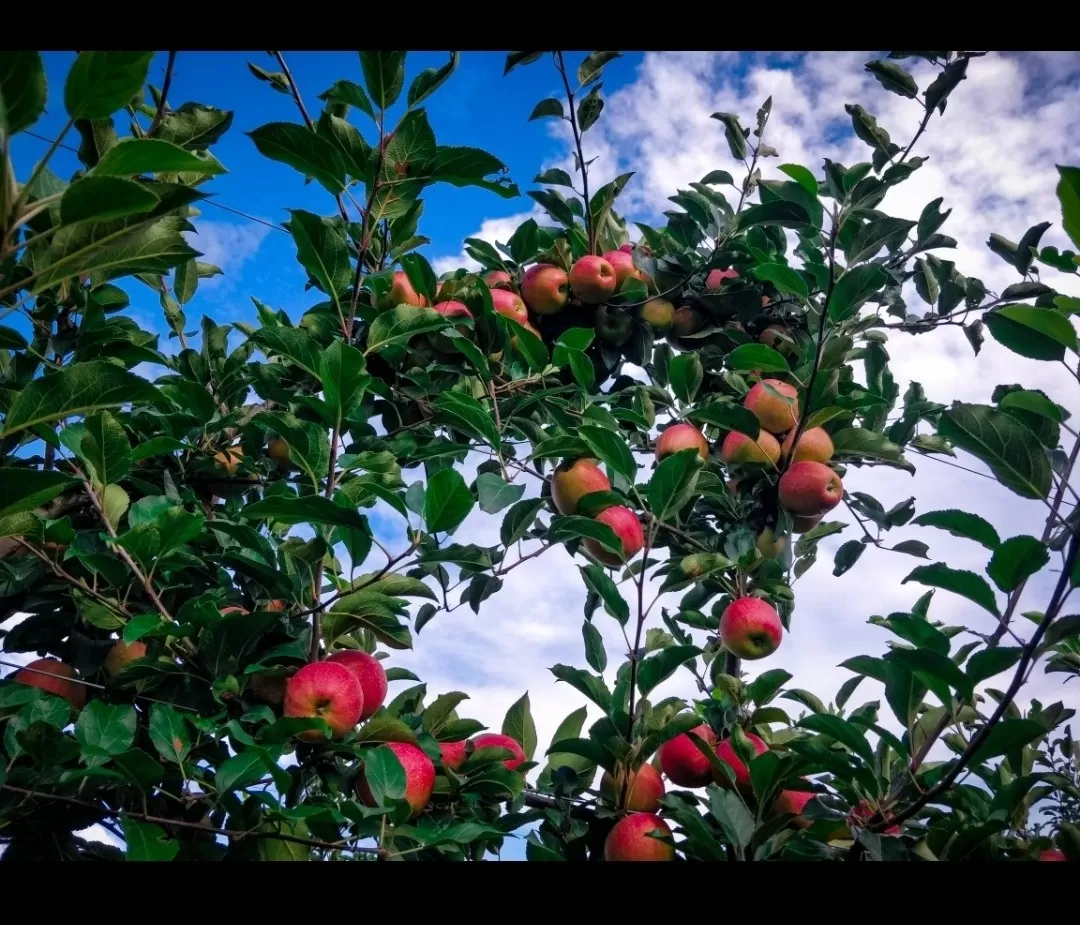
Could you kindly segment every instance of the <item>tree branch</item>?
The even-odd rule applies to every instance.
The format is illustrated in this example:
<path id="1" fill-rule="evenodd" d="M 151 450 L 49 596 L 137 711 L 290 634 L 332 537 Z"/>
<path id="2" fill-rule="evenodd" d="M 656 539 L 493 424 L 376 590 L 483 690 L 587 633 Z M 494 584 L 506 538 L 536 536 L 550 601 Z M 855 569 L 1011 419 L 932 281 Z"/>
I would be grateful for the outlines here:
<path id="1" fill-rule="evenodd" d="M 582 135 L 579 129 L 574 103 L 574 95 L 571 89 L 567 75 L 562 51 L 555 51 L 556 62 L 566 93 L 570 112 L 569 117 L 575 144 L 579 166 L 582 176 L 584 207 L 584 215 L 588 244 L 588 252 L 591 255 L 596 253 L 596 230 L 593 225 L 590 203 L 588 180 L 588 169 L 584 159 L 582 143 Z"/>
<path id="2" fill-rule="evenodd" d="M 170 89 L 177 52 L 169 50 L 165 73 L 156 113 L 145 136 L 151 138 L 160 126 L 167 111 L 167 97 Z"/>

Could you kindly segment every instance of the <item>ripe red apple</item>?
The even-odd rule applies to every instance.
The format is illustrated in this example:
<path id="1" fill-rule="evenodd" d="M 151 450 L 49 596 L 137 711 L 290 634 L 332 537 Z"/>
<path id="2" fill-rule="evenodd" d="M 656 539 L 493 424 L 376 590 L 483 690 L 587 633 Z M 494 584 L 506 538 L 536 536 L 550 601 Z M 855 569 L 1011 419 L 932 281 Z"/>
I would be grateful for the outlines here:
<path id="1" fill-rule="evenodd" d="M 221 609 L 220 613 L 223 615 L 227 615 L 232 613 L 245 614 L 249 614 L 248 610 L 239 606 L 231 605 Z"/>
<path id="2" fill-rule="evenodd" d="M 364 651 L 347 649 L 338 651 L 328 657 L 327 662 L 341 664 L 352 672 L 359 682 L 363 693 L 363 707 L 360 717 L 361 721 L 367 719 L 376 713 L 386 699 L 388 685 L 386 673 L 379 659 Z"/>
<path id="3" fill-rule="evenodd" d="M 723 612 L 720 622 L 720 638 L 726 648 L 735 655 L 743 659 L 754 660 L 766 657 L 776 650 L 781 642 L 783 627 L 776 610 L 764 600 L 754 597 L 741 597 L 733 601 Z"/>
<path id="4" fill-rule="evenodd" d="M 381 746 L 390 749 L 404 769 L 406 779 L 405 798 L 412 810 L 412 818 L 418 816 L 428 804 L 434 787 L 436 772 L 434 764 L 424 751 L 414 744 L 403 742 L 389 742 Z M 376 804 L 369 787 L 362 767 L 357 779 L 357 794 L 365 805 L 372 806 Z"/>
<path id="5" fill-rule="evenodd" d="M 594 328 L 599 339 L 604 342 L 616 346 L 621 346 L 629 340 L 633 330 L 633 319 L 630 313 L 624 309 L 620 309 L 607 305 L 602 305 L 596 308 L 594 319 Z"/>
<path id="6" fill-rule="evenodd" d="M 578 300 L 585 304 L 598 304 L 604 302 L 616 289 L 616 273 L 610 263 L 598 256 L 588 255 L 577 260 L 571 269 L 569 279 L 571 291 Z"/>
<path id="7" fill-rule="evenodd" d="M 421 306 L 426 301 L 416 292 L 405 271 L 396 271 L 393 276 L 391 288 L 383 297 L 376 300 L 375 306 L 378 310 L 382 311 L 394 308 L 401 304 L 405 304 L 413 306 Z"/>
<path id="8" fill-rule="evenodd" d="M 439 742 L 443 765 L 452 770 L 457 770 L 466 761 L 466 745 L 465 741 L 459 741 L 455 742 Z"/>
<path id="9" fill-rule="evenodd" d="M 432 307 L 435 311 L 449 318 L 462 317 L 472 318 L 472 314 L 466 305 L 460 301 L 452 300 L 437 303 Z M 463 332 L 467 332 L 468 328 L 460 328 Z"/>
<path id="10" fill-rule="evenodd" d="M 604 844 L 604 861 L 674 861 L 675 853 L 672 845 L 653 837 L 649 833 L 667 836 L 671 835 L 670 829 L 659 816 L 647 813 L 631 813 L 619 821 L 608 834 Z"/>
<path id="11" fill-rule="evenodd" d="M 744 400 L 743 405 L 757 417 L 761 427 L 775 434 L 783 434 L 798 424 L 798 392 L 795 387 L 775 379 L 764 379 L 752 387 Z"/>
<path id="12" fill-rule="evenodd" d="M 632 253 L 634 244 L 628 242 L 620 245 L 619 250 L 625 253 Z"/>
<path id="13" fill-rule="evenodd" d="M 803 432 L 795 449 L 792 462 L 806 461 L 827 462 L 832 458 L 834 451 L 834 445 L 829 433 L 820 427 L 809 428 Z M 788 434 L 782 445 L 782 453 L 786 456 L 791 454 L 795 430 L 793 429 Z"/>
<path id="14" fill-rule="evenodd" d="M 78 679 L 78 674 L 73 667 L 54 658 L 41 658 L 31 662 L 15 673 L 14 682 L 34 687 L 65 699 L 78 711 L 84 707 L 87 699 L 87 689 L 82 685 L 70 679 Z"/>
<path id="15" fill-rule="evenodd" d="M 486 733 L 475 737 L 472 741 L 475 749 L 500 747 L 507 749 L 513 753 L 513 757 L 504 761 L 504 765 L 507 769 L 512 771 L 527 760 L 520 743 L 508 735 L 492 733 Z"/>
<path id="16" fill-rule="evenodd" d="M 580 499 L 586 494 L 611 490 L 610 481 L 595 459 L 582 458 L 572 461 L 564 461 L 553 473 L 551 480 L 551 490 L 552 500 L 556 508 L 561 514 L 568 515 L 576 514 Z"/>
<path id="17" fill-rule="evenodd" d="M 675 309 L 672 319 L 670 334 L 676 338 L 688 337 L 701 329 L 706 323 L 706 316 L 693 306 L 682 306 Z"/>
<path id="18" fill-rule="evenodd" d="M 117 640 L 104 659 L 103 667 L 110 676 L 116 676 L 126 665 L 135 660 L 145 657 L 147 649 L 145 643 L 137 641 L 128 646 L 122 640 Z"/>
<path id="19" fill-rule="evenodd" d="M 528 323 L 528 314 L 526 306 L 521 297 L 514 293 L 503 289 L 492 289 L 491 295 L 494 311 L 523 325 Z"/>
<path id="20" fill-rule="evenodd" d="M 287 683 L 287 679 L 283 676 L 271 674 L 267 672 L 259 672 L 254 674 L 249 678 L 248 685 L 253 694 L 261 700 L 271 705 L 280 706 L 284 701 Z"/>
<path id="21" fill-rule="evenodd" d="M 287 605 L 285 601 L 279 599 L 275 599 L 268 602 L 262 609 L 268 612 L 285 612 L 287 609 Z"/>
<path id="22" fill-rule="evenodd" d="M 570 295 L 569 277 L 565 270 L 552 264 L 538 264 L 529 268 L 523 276 L 521 287 L 522 296 L 527 305 L 538 315 L 552 315 L 562 310 Z"/>
<path id="23" fill-rule="evenodd" d="M 708 461 L 709 449 L 708 442 L 703 434 L 695 427 L 686 423 L 677 423 L 664 430 L 659 436 L 656 446 L 656 457 L 658 462 L 670 455 L 680 451 L 693 448 L 697 449 L 702 460 Z"/>
<path id="24" fill-rule="evenodd" d="M 751 781 L 749 767 L 743 763 L 736 753 L 730 739 L 723 739 L 716 748 L 716 757 L 731 768 L 735 776 L 735 787 L 740 790 L 747 791 L 751 790 Z M 764 741 L 753 733 L 745 733 L 756 755 L 760 755 L 769 750 Z M 713 770 L 714 778 L 719 785 L 727 787 L 732 785 L 726 774 Z"/>
<path id="25" fill-rule="evenodd" d="M 801 829 L 807 828 L 813 823 L 801 815 L 807 804 L 814 798 L 815 794 L 811 792 L 785 790 L 778 795 L 773 804 L 773 811 L 777 814 L 790 814 L 796 817 L 791 823 L 794 827 Z"/>
<path id="26" fill-rule="evenodd" d="M 675 309 L 671 302 L 662 298 L 650 299 L 643 305 L 641 311 L 641 317 L 646 322 L 657 332 L 665 332 L 670 329 L 674 321 Z"/>
<path id="27" fill-rule="evenodd" d="M 620 249 L 602 254 L 602 259 L 608 262 L 615 271 L 616 278 L 615 291 L 619 290 L 626 279 L 633 278 L 640 278 L 642 274 L 634 265 L 632 253 Z"/>
<path id="28" fill-rule="evenodd" d="M 689 735 L 684 733 L 664 743 L 657 752 L 662 772 L 677 786 L 689 788 L 703 787 L 712 780 L 712 767 L 710 761 L 699 749 L 691 739 Z M 702 724 L 690 730 L 711 747 L 715 747 L 718 740 L 712 729 L 706 724 Z"/>
<path id="29" fill-rule="evenodd" d="M 826 513 L 836 506 L 843 499 L 844 490 L 841 480 L 833 470 L 822 463 L 813 461 L 794 462 L 784 473 L 779 480 L 779 497 L 783 505 L 793 514 L 811 517 Z"/>
<path id="30" fill-rule="evenodd" d="M 326 661 L 308 663 L 287 681 L 283 713 L 287 717 L 320 717 L 329 725 L 332 735 L 343 735 L 357 725 L 364 708 L 363 691 L 356 675 L 342 664 Z M 307 742 L 325 742 L 325 736 L 318 730 L 308 730 L 298 734 L 298 738 Z"/>
<path id="31" fill-rule="evenodd" d="M 776 464 L 780 457 L 780 445 L 774 436 L 765 429 L 761 429 L 757 441 L 752 440 L 746 435 L 732 430 L 725 438 L 721 447 L 721 457 L 727 464 L 767 463 Z"/>
<path id="32" fill-rule="evenodd" d="M 793 516 L 792 533 L 799 534 L 805 533 L 817 526 L 824 519 L 824 514 L 813 516 L 801 516 L 797 515 Z"/>
<path id="33" fill-rule="evenodd" d="M 613 506 L 601 511 L 593 520 L 610 526 L 623 544 L 623 553 L 622 557 L 600 545 L 596 540 L 585 539 L 584 546 L 598 560 L 612 567 L 621 565 L 633 559 L 644 546 L 644 535 L 638 515 L 624 506 Z"/>
<path id="34" fill-rule="evenodd" d="M 1066 855 L 1061 851 L 1057 849 L 1047 849 L 1040 852 L 1038 859 L 1041 862 L 1062 862 L 1067 861 Z"/>
<path id="35" fill-rule="evenodd" d="M 660 809 L 660 801 L 664 795 L 665 789 L 660 775 L 651 764 L 645 763 L 636 771 L 628 771 L 629 783 L 627 787 L 626 805 L 620 808 L 633 812 L 654 813 Z M 609 772 L 605 772 L 600 781 L 600 794 L 617 807 L 622 798 L 626 777 L 621 773 L 616 777 Z"/>
<path id="36" fill-rule="evenodd" d="M 502 289 L 513 290 L 513 282 L 512 277 L 508 272 L 501 270 L 491 270 L 483 278 L 486 285 L 491 289 Z"/>
<path id="37" fill-rule="evenodd" d="M 706 288 L 709 290 L 719 290 L 725 280 L 738 278 L 739 274 L 733 267 L 725 270 L 717 269 L 710 271 L 706 279 Z"/>

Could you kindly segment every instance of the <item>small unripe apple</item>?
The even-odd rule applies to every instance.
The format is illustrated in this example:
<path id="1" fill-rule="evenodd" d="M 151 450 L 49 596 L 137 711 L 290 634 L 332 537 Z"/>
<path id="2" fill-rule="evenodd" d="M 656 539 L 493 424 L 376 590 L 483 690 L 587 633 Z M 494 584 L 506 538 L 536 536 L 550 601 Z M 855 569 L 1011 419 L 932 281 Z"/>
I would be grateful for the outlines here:
<path id="1" fill-rule="evenodd" d="M 757 417 L 761 427 L 775 434 L 783 434 L 798 425 L 798 390 L 793 386 L 775 379 L 765 379 L 753 386 L 745 398 L 743 405 Z"/>
<path id="2" fill-rule="evenodd" d="M 84 707 L 87 699 L 87 692 L 84 686 L 72 680 L 78 678 L 78 674 L 72 666 L 53 658 L 41 658 L 30 662 L 14 674 L 14 682 L 34 687 L 65 699 L 78 711 Z"/>
<path id="3" fill-rule="evenodd" d="M 709 449 L 708 442 L 703 434 L 698 429 L 687 423 L 677 423 L 664 430 L 660 435 L 656 444 L 656 457 L 658 462 L 671 455 L 680 451 L 693 448 L 697 450 L 702 460 L 708 461 Z"/>
<path id="4" fill-rule="evenodd" d="M 498 313 L 523 325 L 528 323 L 528 314 L 526 306 L 521 297 L 514 293 L 503 289 L 494 289 L 490 292 L 494 309 Z"/>
<path id="5" fill-rule="evenodd" d="M 598 338 L 603 342 L 616 346 L 621 346 L 629 340 L 633 329 L 633 320 L 631 315 L 626 311 L 607 305 L 601 305 L 596 310 L 594 318 L 594 325 Z"/>
<path id="6" fill-rule="evenodd" d="M 820 427 L 806 429 L 800 437 L 792 458 L 792 462 L 811 461 L 826 463 L 831 459 L 834 452 L 834 445 L 829 433 Z M 795 431 L 793 428 L 788 434 L 782 446 L 782 452 L 784 456 L 791 455 Z"/>
<path id="7" fill-rule="evenodd" d="M 507 272 L 503 270 L 491 270 L 483 277 L 485 284 L 491 289 L 499 288 L 513 291 L 513 281 L 511 275 Z"/>
<path id="8" fill-rule="evenodd" d="M 720 289 L 725 280 L 737 278 L 739 274 L 734 268 L 724 269 L 725 270 L 717 269 L 710 271 L 706 278 L 706 288 L 709 290 L 716 290 Z"/>
<path id="9" fill-rule="evenodd" d="M 671 302 L 662 298 L 650 299 L 643 305 L 641 311 L 641 317 L 646 322 L 657 332 L 667 332 L 672 326 L 675 314 L 675 308 Z"/>
<path id="10" fill-rule="evenodd" d="M 670 837 L 671 831 L 665 822 L 657 815 L 645 813 L 631 813 L 619 821 L 611 830 L 605 840 L 604 847 L 604 861 L 674 861 L 675 853 L 673 845 L 654 837 L 649 833 Z"/>
<path id="11" fill-rule="evenodd" d="M 637 771 L 620 772 L 617 777 L 606 771 L 602 777 L 599 788 L 602 796 L 617 807 L 632 812 L 654 813 L 658 811 L 665 789 L 660 775 L 651 764 L 645 763 Z M 627 790 L 625 806 L 619 806 L 624 790 Z"/>
<path id="12" fill-rule="evenodd" d="M 512 752 L 513 757 L 506 759 L 503 763 L 507 770 L 513 771 L 520 765 L 526 761 L 526 757 L 519 742 L 512 737 L 504 734 L 486 733 L 475 737 L 472 741 L 475 749 L 488 748 L 503 748 Z"/>
<path id="13" fill-rule="evenodd" d="M 550 264 L 538 264 L 529 268 L 523 276 L 521 287 L 522 296 L 526 304 L 538 315 L 550 315 L 561 311 L 569 298 L 570 288 L 568 273 L 560 267 Z"/>
<path id="14" fill-rule="evenodd" d="M 774 436 L 765 429 L 761 429 L 755 442 L 749 436 L 735 431 L 728 432 L 721 447 L 721 457 L 727 464 L 767 463 L 776 464 L 780 457 L 780 445 Z"/>
<path id="15" fill-rule="evenodd" d="M 704 755 L 688 735 L 684 733 L 664 743 L 658 750 L 658 756 L 662 772 L 678 787 L 695 788 L 706 786 L 712 779 L 712 767 L 708 757 Z M 702 723 L 691 731 L 711 747 L 715 747 L 718 740 L 711 727 Z"/>
<path id="16" fill-rule="evenodd" d="M 383 297 L 376 300 L 375 305 L 376 309 L 383 311 L 394 308 L 402 304 L 414 306 L 422 306 L 426 301 L 418 294 L 404 271 L 395 271 L 391 287 Z"/>
<path id="17" fill-rule="evenodd" d="M 756 547 L 764 558 L 774 560 L 780 557 L 787 545 L 787 537 L 783 535 L 777 536 L 772 527 L 765 527 L 758 536 Z"/>
<path id="18" fill-rule="evenodd" d="M 465 741 L 459 741 L 455 742 L 439 742 L 442 760 L 445 767 L 451 770 L 457 770 L 466 761 L 466 745 Z"/>
<path id="19" fill-rule="evenodd" d="M 436 773 L 434 764 L 424 751 L 417 746 L 407 742 L 388 742 L 381 746 L 390 750 L 398 760 L 406 774 L 405 799 L 411 808 L 413 818 L 419 815 L 429 803 L 434 786 Z M 366 805 L 372 806 L 376 804 L 367 782 L 363 766 L 357 779 L 357 794 Z"/>
<path id="20" fill-rule="evenodd" d="M 269 441 L 267 448 L 267 456 L 281 468 L 287 469 L 292 467 L 292 462 L 290 457 L 288 444 L 282 437 L 275 437 Z"/>
<path id="21" fill-rule="evenodd" d="M 103 666 L 110 676 L 114 676 L 131 662 L 146 656 L 147 648 L 145 643 L 139 640 L 127 646 L 122 639 L 117 640 L 104 659 Z"/>
<path id="22" fill-rule="evenodd" d="M 577 260 L 571 269 L 569 279 L 571 291 L 578 300 L 585 304 L 601 304 L 616 290 L 616 273 L 610 263 L 598 256 L 588 255 Z"/>
<path id="23" fill-rule="evenodd" d="M 832 469 L 820 462 L 805 461 L 793 463 L 784 473 L 779 480 L 779 497 L 782 504 L 793 514 L 810 517 L 824 514 L 833 509 L 843 498 L 844 490 L 840 478 Z"/>
<path id="24" fill-rule="evenodd" d="M 734 786 L 741 791 L 751 792 L 751 781 L 749 768 L 738 756 L 735 751 L 730 739 L 725 739 L 719 743 L 716 749 L 717 758 L 731 768 L 735 777 Z M 745 737 L 749 740 L 755 755 L 760 755 L 769 750 L 763 739 L 752 733 L 745 733 Z M 713 774 L 717 783 L 724 787 L 731 787 L 731 782 L 726 775 L 714 769 Z"/>
<path id="25" fill-rule="evenodd" d="M 595 459 L 583 458 L 561 464 L 554 472 L 551 479 L 551 490 L 552 500 L 559 513 L 566 515 L 576 514 L 578 503 L 584 495 L 596 492 L 612 490 L 610 481 Z"/>
<path id="26" fill-rule="evenodd" d="M 676 338 L 687 337 L 699 331 L 705 324 L 707 319 L 704 314 L 693 306 L 682 306 L 675 309 L 672 319 L 670 334 Z"/>
<path id="27" fill-rule="evenodd" d="M 320 717 L 330 726 L 331 735 L 341 736 L 356 726 L 363 711 L 363 690 L 355 674 L 343 665 L 325 661 L 308 663 L 287 681 L 283 713 L 287 717 Z M 306 730 L 296 736 L 305 742 L 320 742 L 326 739 L 319 730 Z"/>
<path id="28" fill-rule="evenodd" d="M 764 600 L 754 597 L 742 597 L 735 600 L 724 610 L 720 621 L 719 634 L 724 646 L 735 655 L 746 660 L 755 660 L 768 656 L 778 648 L 782 638 L 783 627 L 776 610 Z"/>
<path id="29" fill-rule="evenodd" d="M 637 514 L 624 506 L 613 506 L 601 511 L 593 520 L 610 526 L 622 543 L 623 551 L 622 557 L 600 545 L 598 541 L 587 538 L 584 543 L 585 548 L 597 559 L 607 565 L 615 567 L 630 561 L 644 548 L 644 534 Z"/>
<path id="30" fill-rule="evenodd" d="M 341 664 L 352 672 L 359 682 L 363 693 L 363 707 L 360 717 L 361 722 L 374 715 L 382 705 L 387 695 L 388 685 L 386 673 L 379 659 L 362 650 L 343 649 L 334 653 L 327 658 L 327 662 Z"/>

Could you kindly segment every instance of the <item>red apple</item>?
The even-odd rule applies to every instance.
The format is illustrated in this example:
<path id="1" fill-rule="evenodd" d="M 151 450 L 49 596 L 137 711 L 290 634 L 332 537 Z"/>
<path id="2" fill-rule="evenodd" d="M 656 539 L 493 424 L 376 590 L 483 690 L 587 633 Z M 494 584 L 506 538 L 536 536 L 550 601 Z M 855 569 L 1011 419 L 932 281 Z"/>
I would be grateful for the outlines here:
<path id="1" fill-rule="evenodd" d="M 727 650 L 742 659 L 755 660 L 768 656 L 778 648 L 782 638 L 782 624 L 776 610 L 764 600 L 754 597 L 741 597 L 733 601 L 723 612 L 720 622 L 720 638 Z"/>
<path id="2" fill-rule="evenodd" d="M 41 658 L 31 662 L 15 673 L 14 682 L 34 687 L 65 699 L 77 710 L 81 710 L 87 701 L 87 691 L 84 686 L 72 680 L 78 678 L 78 674 L 73 667 L 54 658 Z"/>
<path id="3" fill-rule="evenodd" d="M 712 767 L 708 758 L 704 755 L 687 734 L 682 734 L 660 745 L 658 752 L 661 770 L 676 786 L 690 788 L 704 787 L 712 780 Z M 717 738 L 712 729 L 706 724 L 702 724 L 690 730 L 712 748 L 716 746 Z"/>
<path id="4" fill-rule="evenodd" d="M 483 278 L 486 285 L 491 289 L 505 289 L 513 291 L 513 281 L 511 276 L 508 272 L 501 270 L 491 270 Z"/>
<path id="5" fill-rule="evenodd" d="M 779 480 L 779 499 L 792 514 L 811 517 L 826 513 L 836 506 L 843 499 L 844 490 L 841 480 L 833 470 L 822 463 L 813 461 L 794 462 L 784 473 Z"/>
<path id="6" fill-rule="evenodd" d="M 379 311 L 391 309 L 401 304 L 405 304 L 413 306 L 422 306 L 426 301 L 415 290 L 404 271 L 396 271 L 393 276 L 393 281 L 390 289 L 383 297 L 376 300 L 375 306 Z"/>
<path id="7" fill-rule="evenodd" d="M 814 797 L 816 793 L 810 792 L 785 790 L 778 795 L 773 804 L 773 811 L 777 814 L 790 814 L 796 817 L 791 823 L 794 827 L 801 829 L 807 828 L 812 824 L 810 820 L 802 816 L 805 807 Z"/>
<path id="8" fill-rule="evenodd" d="M 381 746 L 389 749 L 396 757 L 404 770 L 406 779 L 405 798 L 412 810 L 412 818 L 418 816 L 428 804 L 434 787 L 436 772 L 434 764 L 424 751 L 414 744 L 403 742 L 389 742 Z M 367 806 L 375 806 L 375 801 L 366 780 L 362 767 L 357 779 L 357 794 Z"/>
<path id="9" fill-rule="evenodd" d="M 862 828 L 876 813 L 878 808 L 865 799 L 852 809 L 847 818 L 849 826 L 856 828 Z M 883 831 L 885 835 L 901 835 L 901 827 L 897 825 L 892 825 Z M 884 820 L 887 822 L 894 818 L 892 812 L 884 812 Z"/>
<path id="10" fill-rule="evenodd" d="M 660 807 L 660 801 L 664 795 L 665 789 L 660 775 L 651 764 L 645 763 L 636 771 L 628 771 L 629 783 L 626 787 L 626 778 L 621 772 L 616 779 L 609 771 L 602 776 L 599 789 L 602 796 L 617 807 L 622 798 L 624 789 L 628 791 L 626 797 L 626 805 L 619 808 L 633 812 L 656 813 Z"/>
<path id="11" fill-rule="evenodd" d="M 507 749 L 513 753 L 513 757 L 505 760 L 504 764 L 507 769 L 512 771 L 527 760 L 520 743 L 508 735 L 492 733 L 485 733 L 472 739 L 475 749 L 500 747 Z"/>
<path id="12" fill-rule="evenodd" d="M 524 302 L 538 315 L 550 315 L 561 311 L 569 298 L 570 290 L 568 274 L 560 267 L 549 264 L 538 264 L 529 268 L 523 275 L 521 289 Z"/>
<path id="13" fill-rule="evenodd" d="M 719 760 L 729 766 L 735 774 L 735 787 L 740 790 L 749 792 L 751 788 L 751 781 L 749 767 L 743 763 L 736 753 L 730 739 L 723 739 L 716 748 L 716 754 Z M 746 738 L 750 741 L 752 748 L 756 755 L 760 755 L 769 750 L 767 744 L 759 737 L 752 733 L 745 733 Z M 714 770 L 714 778 L 719 785 L 728 787 L 732 784 L 726 774 Z"/>
<path id="14" fill-rule="evenodd" d="M 492 289 L 491 295 L 494 311 L 523 325 L 528 323 L 528 314 L 526 306 L 520 296 L 507 290 L 501 289 Z"/>
<path id="15" fill-rule="evenodd" d="M 650 833 L 671 837 L 671 831 L 664 821 L 657 815 L 645 813 L 632 813 L 619 821 L 608 834 L 604 844 L 604 861 L 674 861 L 675 853 L 672 845 L 651 836 Z"/>
<path id="16" fill-rule="evenodd" d="M 1057 849 L 1048 849 L 1040 852 L 1038 859 L 1041 862 L 1062 862 L 1067 861 L 1066 855 L 1061 851 Z"/>
<path id="17" fill-rule="evenodd" d="M 726 464 L 767 463 L 776 464 L 780 457 L 780 445 L 774 436 L 762 428 L 756 441 L 744 434 L 734 431 L 729 432 L 725 438 L 721 447 L 721 456 Z"/>
<path id="18" fill-rule="evenodd" d="M 584 543 L 585 548 L 597 559 L 607 565 L 614 567 L 621 565 L 633 559 L 644 546 L 644 535 L 638 515 L 624 506 L 613 506 L 601 511 L 593 520 L 610 526 L 622 543 L 624 555 L 620 556 L 600 545 L 596 540 L 586 539 Z"/>
<path id="19" fill-rule="evenodd" d="M 757 417 L 761 427 L 775 434 L 786 433 L 798 424 L 798 392 L 795 387 L 775 379 L 764 379 L 752 387 L 744 400 L 743 405 Z"/>
<path id="20" fill-rule="evenodd" d="M 343 665 L 327 661 L 308 663 L 287 681 L 283 713 L 287 717 L 318 717 L 326 721 L 333 735 L 343 735 L 358 724 L 364 707 L 362 687 L 355 674 Z M 318 730 L 308 730 L 298 734 L 298 738 L 308 742 L 322 742 L 326 737 Z"/>
<path id="21" fill-rule="evenodd" d="M 103 665 L 107 673 L 111 676 L 118 674 L 126 665 L 135 660 L 145 657 L 147 649 L 145 643 L 137 641 L 129 645 L 118 639 L 106 656 Z"/>
<path id="22" fill-rule="evenodd" d="M 363 707 L 360 717 L 361 721 L 367 719 L 376 713 L 386 699 L 388 685 L 386 673 L 379 659 L 363 650 L 339 650 L 328 657 L 326 662 L 341 664 L 352 672 L 360 684 L 363 694 Z"/>
<path id="23" fill-rule="evenodd" d="M 439 742 L 443 765 L 447 768 L 455 771 L 466 761 L 466 745 L 465 741 L 459 741 L 455 742 Z"/>
<path id="24" fill-rule="evenodd" d="M 640 274 L 634 264 L 632 253 L 620 250 L 604 253 L 601 258 L 608 262 L 614 270 L 616 276 L 615 291 L 619 290 L 626 279 L 633 278 L 640 278 Z"/>
<path id="25" fill-rule="evenodd" d="M 724 269 L 725 270 L 717 269 L 710 271 L 706 279 L 706 288 L 709 290 L 719 290 L 725 280 L 737 278 L 739 274 L 734 268 Z"/>
<path id="26" fill-rule="evenodd" d="M 676 338 L 688 337 L 697 332 L 705 325 L 707 319 L 703 313 L 693 306 L 682 306 L 675 309 L 673 314 L 670 335 Z"/>
<path id="27" fill-rule="evenodd" d="M 615 291 L 616 277 L 614 267 L 601 257 L 589 255 L 581 258 L 573 265 L 569 275 L 570 288 L 575 297 L 584 304 L 598 304 L 603 302 Z"/>
<path id="28" fill-rule="evenodd" d="M 279 599 L 275 599 L 268 602 L 262 609 L 267 612 L 285 612 L 287 609 L 287 605 L 285 601 Z"/>
<path id="29" fill-rule="evenodd" d="M 625 253 L 632 254 L 633 249 L 634 245 L 628 242 L 620 245 L 619 250 Z"/>
<path id="30" fill-rule="evenodd" d="M 554 505 L 561 514 L 568 515 L 576 514 L 579 501 L 585 494 L 611 490 L 611 483 L 595 459 L 583 458 L 572 461 L 564 461 L 553 473 L 551 480 L 551 494 Z"/>
<path id="31" fill-rule="evenodd" d="M 709 449 L 708 442 L 701 431 L 689 424 L 683 423 L 677 423 L 664 430 L 659 436 L 656 446 L 656 457 L 658 462 L 670 455 L 680 451 L 693 448 L 697 450 L 702 460 L 708 461 Z"/>
<path id="32" fill-rule="evenodd" d="M 792 458 L 792 462 L 811 461 L 826 463 L 832 458 L 834 451 L 834 445 L 830 436 L 822 427 L 813 427 L 804 431 L 800 438 Z M 786 456 L 791 454 L 795 430 L 793 429 L 788 434 L 782 445 L 782 453 Z"/>

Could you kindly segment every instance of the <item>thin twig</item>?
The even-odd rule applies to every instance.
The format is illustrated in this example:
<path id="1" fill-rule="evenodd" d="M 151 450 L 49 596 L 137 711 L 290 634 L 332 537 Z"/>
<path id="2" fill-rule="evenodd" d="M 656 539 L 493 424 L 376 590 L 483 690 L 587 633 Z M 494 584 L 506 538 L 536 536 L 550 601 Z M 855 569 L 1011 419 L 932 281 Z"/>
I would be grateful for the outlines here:
<path id="1" fill-rule="evenodd" d="M 146 138 L 152 137 L 161 124 L 166 113 L 167 98 L 171 84 L 177 51 L 169 51 L 165 73 L 156 113 L 146 134 Z"/>
<path id="2" fill-rule="evenodd" d="M 588 254 L 594 254 L 596 250 L 596 231 L 592 219 L 589 194 L 588 177 L 588 169 L 584 159 L 582 143 L 582 135 L 578 125 L 574 102 L 574 94 L 571 88 L 567 75 L 562 51 L 555 51 L 557 65 L 567 96 L 569 111 L 569 119 L 573 134 L 579 166 L 582 176 L 584 207 L 584 215 L 588 244 Z"/>

